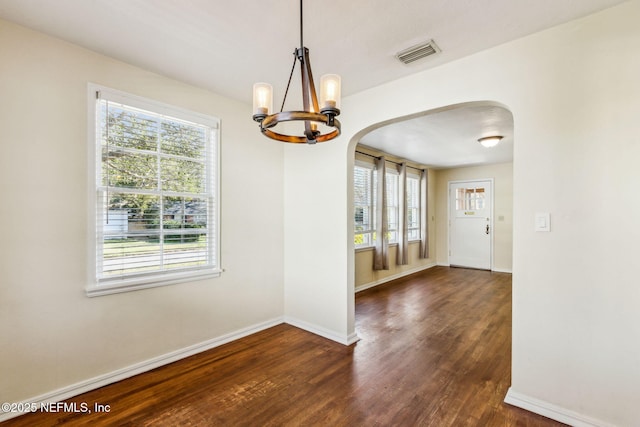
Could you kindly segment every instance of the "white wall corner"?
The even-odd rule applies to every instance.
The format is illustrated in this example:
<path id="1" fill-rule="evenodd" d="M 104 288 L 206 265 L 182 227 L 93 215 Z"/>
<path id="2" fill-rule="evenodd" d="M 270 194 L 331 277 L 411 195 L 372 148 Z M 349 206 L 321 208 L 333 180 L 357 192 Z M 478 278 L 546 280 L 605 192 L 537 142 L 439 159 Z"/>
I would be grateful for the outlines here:
<path id="1" fill-rule="evenodd" d="M 343 334 L 324 328 L 320 326 L 311 324 L 302 320 L 294 318 L 290 316 L 285 316 L 284 322 L 288 324 L 336 342 L 348 346 L 353 344 L 360 340 L 355 331 L 346 334 Z"/>
<path id="2" fill-rule="evenodd" d="M 599 420 L 587 416 L 550 403 L 545 401 L 530 397 L 515 391 L 510 387 L 504 400 L 505 403 L 515 406 L 546 417 L 576 427 L 615 427 L 615 425 Z"/>

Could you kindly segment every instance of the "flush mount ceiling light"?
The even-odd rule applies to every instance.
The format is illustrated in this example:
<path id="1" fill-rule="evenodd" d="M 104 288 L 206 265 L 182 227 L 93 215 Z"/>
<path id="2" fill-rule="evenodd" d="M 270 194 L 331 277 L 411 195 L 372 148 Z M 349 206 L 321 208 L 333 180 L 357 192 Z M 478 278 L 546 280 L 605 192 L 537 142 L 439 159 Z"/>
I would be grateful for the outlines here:
<path id="1" fill-rule="evenodd" d="M 485 137 L 478 139 L 478 142 L 483 146 L 487 148 L 495 147 L 503 138 L 503 136 L 487 136 L 489 137 Z"/>
<path id="2" fill-rule="evenodd" d="M 267 83 L 256 83 L 253 87 L 253 120 L 259 123 L 261 132 L 268 137 L 282 142 L 293 143 L 305 143 L 312 144 L 328 141 L 340 135 L 341 124 L 335 117 L 340 114 L 340 101 L 341 81 L 340 76 L 333 74 L 323 75 L 320 82 L 321 90 L 319 103 L 316 93 L 309 58 L 309 50 L 303 45 L 303 17 L 302 0 L 300 0 L 300 47 L 294 50 L 294 60 L 280 112 L 272 113 L 273 105 L 272 86 Z M 302 83 L 303 111 L 283 111 L 284 105 L 297 60 L 301 64 Z M 290 121 L 304 121 L 304 128 L 303 135 L 290 135 L 276 132 L 272 130 L 277 124 Z M 326 125 L 330 129 L 324 133 L 318 129 L 318 125 Z"/>

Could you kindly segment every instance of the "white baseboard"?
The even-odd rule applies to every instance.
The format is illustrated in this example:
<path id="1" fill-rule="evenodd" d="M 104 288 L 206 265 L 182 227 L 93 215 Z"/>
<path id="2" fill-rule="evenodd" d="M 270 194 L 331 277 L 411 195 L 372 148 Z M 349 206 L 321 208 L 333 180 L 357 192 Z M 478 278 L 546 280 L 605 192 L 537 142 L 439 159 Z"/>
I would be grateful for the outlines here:
<path id="1" fill-rule="evenodd" d="M 575 427 L 615 427 L 613 424 L 607 423 L 567 409 L 517 392 L 510 388 L 505 398 L 505 403 L 515 406 L 546 417 Z"/>
<path id="2" fill-rule="evenodd" d="M 376 281 L 357 286 L 354 291 L 357 293 L 365 290 L 388 282 L 412 274 L 428 269 L 435 267 L 437 265 L 434 263 L 430 263 L 432 264 L 423 265 L 419 267 L 399 273 L 380 279 Z"/>
<path id="3" fill-rule="evenodd" d="M 304 330 L 331 340 L 347 346 L 356 342 L 360 339 L 355 332 L 345 335 L 338 334 L 333 331 L 327 329 L 289 316 L 285 316 L 284 321 L 286 323 Z"/>
<path id="4" fill-rule="evenodd" d="M 318 326 L 293 318 L 278 317 L 274 319 L 250 326 L 216 338 L 209 340 L 175 351 L 111 372 L 70 385 L 44 394 L 24 400 L 21 404 L 34 403 L 40 407 L 40 403 L 59 402 L 96 389 L 131 377 L 219 346 L 253 334 L 280 324 L 286 323 L 345 345 L 350 345 L 360 340 L 355 332 L 343 336 Z M 0 423 L 23 414 L 21 413 L 6 413 L 0 412 Z"/>
<path id="5" fill-rule="evenodd" d="M 274 319 L 250 326 L 216 338 L 209 340 L 175 351 L 105 374 L 70 385 L 26 400 L 19 403 L 36 403 L 39 407 L 41 403 L 54 402 L 59 402 L 70 398 L 148 371 L 236 340 L 280 324 L 284 323 L 283 317 Z M 22 415 L 22 413 L 6 413 L 0 412 L 0 422 Z"/>
<path id="6" fill-rule="evenodd" d="M 492 272 L 496 272 L 507 273 L 512 274 L 512 270 L 510 269 L 492 268 L 491 270 Z M 446 267 L 451 267 L 451 265 L 447 263 L 439 263 L 436 265 Z"/>

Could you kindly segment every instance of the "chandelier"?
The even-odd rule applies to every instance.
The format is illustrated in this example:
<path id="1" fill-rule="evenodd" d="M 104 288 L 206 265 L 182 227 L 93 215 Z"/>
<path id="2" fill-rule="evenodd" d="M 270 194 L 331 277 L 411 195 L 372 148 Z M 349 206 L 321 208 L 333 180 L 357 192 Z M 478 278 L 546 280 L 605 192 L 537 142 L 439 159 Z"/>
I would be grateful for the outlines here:
<path id="1" fill-rule="evenodd" d="M 294 52 L 294 60 L 280 112 L 273 113 L 273 93 L 272 86 L 267 83 L 255 83 L 253 87 L 253 120 L 259 123 L 260 129 L 265 136 L 282 142 L 293 143 L 305 143 L 312 144 L 328 141 L 340 135 L 341 124 L 336 118 L 340 113 L 340 102 L 341 80 L 339 75 L 333 74 L 322 75 L 320 82 L 320 99 L 317 98 L 309 57 L 309 50 L 303 45 L 303 15 L 302 0 L 300 0 L 300 48 L 296 48 Z M 284 106 L 295 67 L 298 60 L 301 64 L 303 111 L 283 111 Z M 304 122 L 304 128 L 303 135 L 292 135 L 276 132 L 272 129 L 281 122 L 300 121 Z M 324 131 L 319 130 L 319 125 L 329 129 Z"/>

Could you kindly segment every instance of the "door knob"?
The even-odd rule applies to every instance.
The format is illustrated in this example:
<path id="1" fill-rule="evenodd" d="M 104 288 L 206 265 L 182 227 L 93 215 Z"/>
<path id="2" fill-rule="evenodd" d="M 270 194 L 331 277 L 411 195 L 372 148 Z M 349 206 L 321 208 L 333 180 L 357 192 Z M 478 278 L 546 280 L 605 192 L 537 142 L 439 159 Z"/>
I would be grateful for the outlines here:
<path id="1" fill-rule="evenodd" d="M 490 229 L 490 228 L 488 224 L 486 226 L 486 233 L 488 236 Z"/>

